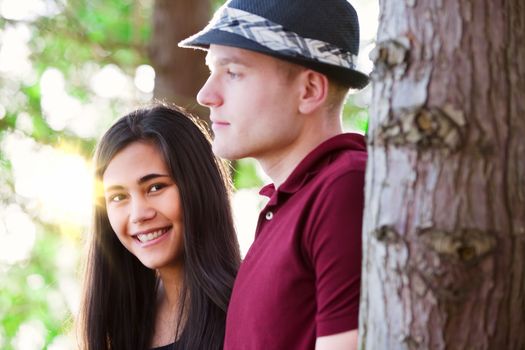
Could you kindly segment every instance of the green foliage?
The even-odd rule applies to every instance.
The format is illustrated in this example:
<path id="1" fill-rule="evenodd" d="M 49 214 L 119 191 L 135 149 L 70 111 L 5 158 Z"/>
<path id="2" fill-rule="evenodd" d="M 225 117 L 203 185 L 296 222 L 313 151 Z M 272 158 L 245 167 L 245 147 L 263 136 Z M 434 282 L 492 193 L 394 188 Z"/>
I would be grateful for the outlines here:
<path id="1" fill-rule="evenodd" d="M 223 0 L 212 0 L 212 6 L 213 12 L 215 11 L 227 1 Z"/>
<path id="2" fill-rule="evenodd" d="M 235 168 L 233 176 L 234 185 L 236 189 L 249 188 L 255 188 L 260 187 L 264 184 L 260 177 L 257 173 L 255 161 L 252 159 L 242 159 L 235 162 Z"/>
<path id="3" fill-rule="evenodd" d="M 102 114 L 100 130 L 106 127 L 119 111 L 133 104 L 130 100 L 106 99 L 101 101 L 90 84 L 91 79 L 104 65 L 113 64 L 132 78 L 138 65 L 148 63 L 147 46 L 151 34 L 150 19 L 153 0 L 134 1 L 128 0 L 74 0 L 68 1 L 45 1 L 48 6 L 57 8 L 56 13 L 27 20 L 5 19 L 0 12 L 0 49 L 3 43 L 1 35 L 8 30 L 27 28 L 30 35 L 29 43 L 31 70 L 29 75 L 0 74 L 0 144 L 11 134 L 22 135 L 42 144 L 75 150 L 87 158 L 91 157 L 95 141 L 94 137 L 79 136 L 74 131 L 67 128 L 56 130 L 43 109 L 44 93 L 54 93 L 54 91 L 42 91 L 41 78 L 48 68 L 58 69 L 64 79 L 64 90 L 71 99 Z M 73 239 L 72 248 L 79 251 L 80 238 L 66 238 L 67 231 L 61 223 L 48 224 L 36 216 L 33 221 L 37 228 L 37 239 L 28 259 L 12 266 L 0 261 L 0 349 L 14 349 L 13 341 L 23 325 L 33 321 L 42 325 L 45 332 L 44 348 L 48 347 L 58 335 L 68 334 L 72 315 L 66 300 L 70 297 L 62 287 L 62 279 L 73 277 L 76 266 L 70 266 L 73 271 L 65 272 L 57 262 L 63 242 Z M 6 154 L 4 148 L 0 146 L 0 237 L 4 226 L 3 208 L 12 203 L 17 203 L 31 213 L 38 213 L 36 204 L 14 192 L 16 179 L 13 171 L 12 162 Z"/>
<path id="4" fill-rule="evenodd" d="M 37 22 L 35 27 L 36 33 L 33 41 L 38 62 L 42 67 L 55 66 L 65 73 L 78 69 L 77 64 L 93 61 L 101 65 L 113 63 L 125 69 L 134 69 L 138 64 L 147 63 L 147 43 L 151 35 L 151 28 L 149 24 L 151 12 L 151 3 L 146 2 L 118 0 L 108 1 L 87 1 L 75 0 L 69 2 L 60 15 L 52 18 L 45 18 Z"/>
<path id="5" fill-rule="evenodd" d="M 345 130 L 366 134 L 368 129 L 368 125 L 369 115 L 368 108 L 363 106 L 356 105 L 356 99 L 354 95 L 351 95 L 344 106 L 343 113 L 343 126 Z"/>
<path id="6" fill-rule="evenodd" d="M 58 255 L 59 249 L 62 244 L 63 237 L 52 232 L 48 232 L 43 228 L 39 234 L 30 260 L 10 266 L 4 266 L 0 273 L 4 275 L 0 280 L 0 324 L 3 329 L 3 333 L 8 341 L 15 338 L 21 325 L 28 322 L 37 320 L 42 323 L 46 331 L 45 336 L 46 347 L 59 334 L 69 332 L 70 322 L 63 292 L 60 288 L 60 268 L 55 259 Z M 6 350 L 14 348 L 8 343 L 1 348 Z"/>

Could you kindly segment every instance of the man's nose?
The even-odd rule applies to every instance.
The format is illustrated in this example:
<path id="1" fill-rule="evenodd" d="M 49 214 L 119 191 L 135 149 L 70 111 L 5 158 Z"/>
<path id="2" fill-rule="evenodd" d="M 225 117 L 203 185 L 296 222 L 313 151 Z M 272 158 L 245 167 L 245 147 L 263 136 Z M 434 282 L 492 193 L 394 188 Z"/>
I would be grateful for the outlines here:
<path id="1" fill-rule="evenodd" d="M 216 79 L 211 74 L 206 82 L 199 91 L 197 95 L 197 100 L 200 105 L 211 108 L 212 107 L 219 107 L 222 103 L 222 98 L 219 91 L 217 87 Z"/>

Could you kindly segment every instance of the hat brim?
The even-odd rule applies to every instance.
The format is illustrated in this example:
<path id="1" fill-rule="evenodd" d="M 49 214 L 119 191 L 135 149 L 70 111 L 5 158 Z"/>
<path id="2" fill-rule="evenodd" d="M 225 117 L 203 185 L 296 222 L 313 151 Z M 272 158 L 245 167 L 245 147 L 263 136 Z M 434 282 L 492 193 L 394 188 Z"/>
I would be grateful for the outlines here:
<path id="1" fill-rule="evenodd" d="M 275 52 L 266 47 L 261 45 L 254 41 L 245 38 L 239 35 L 214 29 L 201 32 L 179 43 L 180 47 L 201 49 L 207 50 L 211 44 L 229 46 L 250 50 L 265 54 L 297 64 L 302 65 L 327 75 L 328 77 L 354 89 L 363 89 L 369 82 L 369 77 L 365 74 L 356 70 L 324 63 L 300 56 L 292 52 L 288 55 Z"/>

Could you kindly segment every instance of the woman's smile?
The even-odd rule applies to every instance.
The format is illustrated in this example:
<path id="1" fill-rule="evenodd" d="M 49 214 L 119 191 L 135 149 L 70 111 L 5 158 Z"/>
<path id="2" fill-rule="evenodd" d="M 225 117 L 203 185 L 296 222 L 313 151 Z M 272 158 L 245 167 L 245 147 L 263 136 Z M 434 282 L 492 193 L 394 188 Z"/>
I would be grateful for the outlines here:
<path id="1" fill-rule="evenodd" d="M 166 235 L 171 230 L 173 226 L 170 226 L 159 229 L 157 229 L 147 232 L 135 234 L 134 237 L 141 243 L 152 243 L 152 244 L 158 241 Z"/>

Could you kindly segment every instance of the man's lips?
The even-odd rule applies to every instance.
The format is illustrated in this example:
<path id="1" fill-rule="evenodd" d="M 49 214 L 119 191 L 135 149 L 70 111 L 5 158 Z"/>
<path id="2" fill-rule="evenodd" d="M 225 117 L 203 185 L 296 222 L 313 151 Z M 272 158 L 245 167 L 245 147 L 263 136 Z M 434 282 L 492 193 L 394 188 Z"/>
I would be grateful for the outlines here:
<path id="1" fill-rule="evenodd" d="M 230 125 L 229 123 L 223 122 L 213 122 L 211 128 L 214 132 L 219 132 L 223 130 L 226 130 Z"/>
<path id="2" fill-rule="evenodd" d="M 230 125 L 230 123 L 224 120 L 217 119 L 213 119 L 212 117 L 211 121 L 213 126 L 226 126 Z"/>

